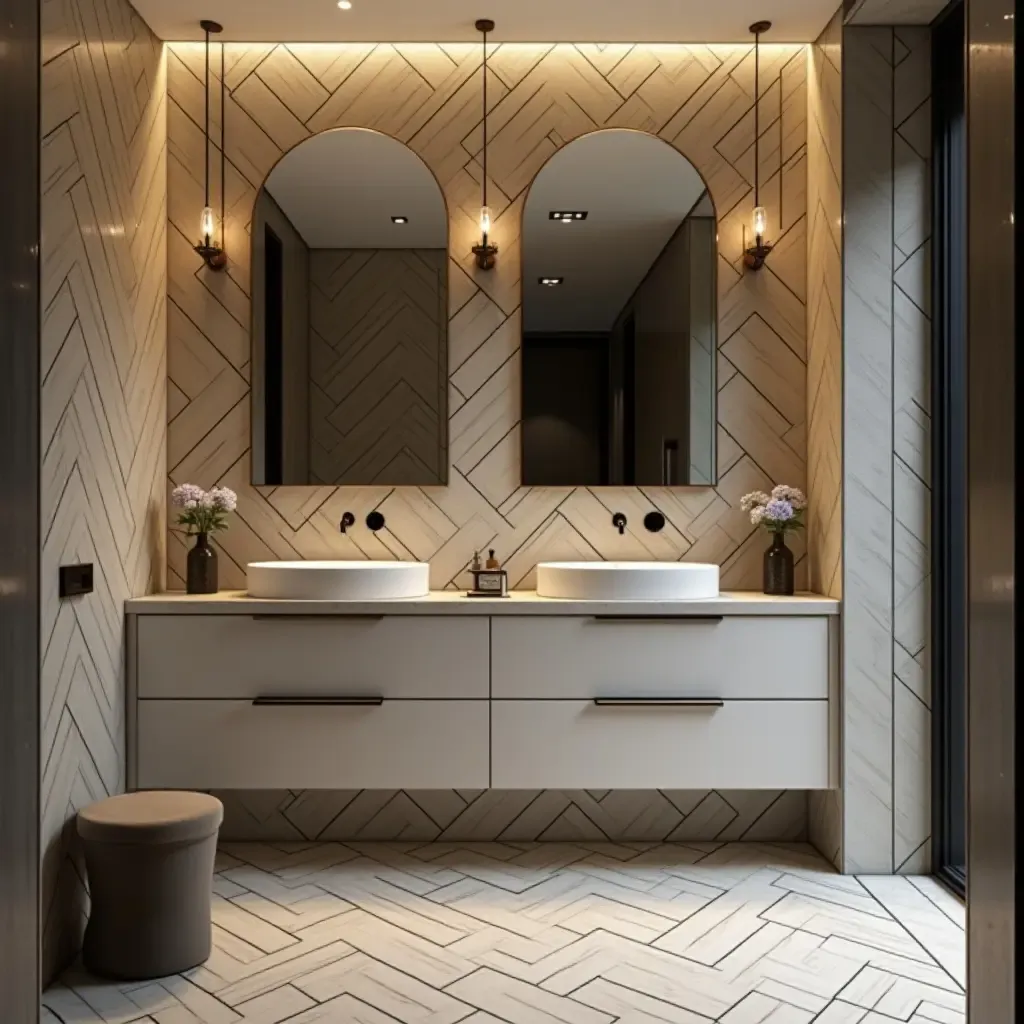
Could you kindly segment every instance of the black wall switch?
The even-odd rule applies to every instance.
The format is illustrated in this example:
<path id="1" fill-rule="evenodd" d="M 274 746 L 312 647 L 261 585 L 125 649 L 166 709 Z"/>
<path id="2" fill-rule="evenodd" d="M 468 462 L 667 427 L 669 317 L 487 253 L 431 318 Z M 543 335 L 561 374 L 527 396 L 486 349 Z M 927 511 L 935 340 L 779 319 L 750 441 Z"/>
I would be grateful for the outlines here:
<path id="1" fill-rule="evenodd" d="M 61 566 L 59 570 L 59 594 L 61 598 L 93 593 L 93 566 L 90 562 L 83 564 Z"/>

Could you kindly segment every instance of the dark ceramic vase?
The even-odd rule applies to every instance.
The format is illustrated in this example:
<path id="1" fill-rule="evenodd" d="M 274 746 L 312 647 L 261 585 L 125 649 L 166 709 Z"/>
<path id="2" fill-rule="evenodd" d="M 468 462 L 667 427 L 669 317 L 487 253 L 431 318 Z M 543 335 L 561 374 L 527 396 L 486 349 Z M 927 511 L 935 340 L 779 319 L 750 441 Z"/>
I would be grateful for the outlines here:
<path id="1" fill-rule="evenodd" d="M 764 572 L 763 587 L 765 595 L 788 596 L 794 594 L 794 559 L 792 551 L 786 546 L 784 532 L 773 533 L 771 547 L 764 553 Z"/>
<path id="2" fill-rule="evenodd" d="M 216 551 L 210 543 L 208 534 L 201 532 L 196 535 L 196 544 L 187 554 L 187 594 L 212 594 L 218 591 L 218 557 Z"/>

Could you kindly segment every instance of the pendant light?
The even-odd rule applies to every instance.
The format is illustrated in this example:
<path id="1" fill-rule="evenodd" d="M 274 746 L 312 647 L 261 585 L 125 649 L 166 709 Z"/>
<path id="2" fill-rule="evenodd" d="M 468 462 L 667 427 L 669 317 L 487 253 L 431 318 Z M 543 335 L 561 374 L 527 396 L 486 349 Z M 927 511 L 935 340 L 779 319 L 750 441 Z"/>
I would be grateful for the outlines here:
<path id="1" fill-rule="evenodd" d="M 221 246 L 216 245 L 216 219 L 211 204 L 210 181 L 210 35 L 223 32 L 222 24 L 205 19 L 199 23 L 205 34 L 205 125 L 204 134 L 205 158 L 204 203 L 200 226 L 200 242 L 193 248 L 212 270 L 223 270 L 227 264 L 227 257 L 223 247 L 225 224 L 225 126 L 226 114 L 225 97 L 226 93 L 224 47 L 222 42 L 220 49 L 221 87 L 221 136 L 220 140 L 221 162 Z"/>
<path id="2" fill-rule="evenodd" d="M 479 227 L 481 234 L 481 241 L 471 249 L 476 258 L 476 264 L 481 269 L 487 270 L 494 268 L 498 247 L 490 242 L 489 237 L 492 225 L 492 214 L 487 202 L 488 174 L 488 147 L 487 124 L 488 113 L 487 96 L 487 35 L 495 29 L 495 22 L 490 19 L 480 19 L 475 22 L 476 29 L 482 33 L 483 45 L 483 118 L 482 122 L 483 134 L 482 165 L 483 178 L 482 189 L 482 200 L 479 218 Z"/>
<path id="3" fill-rule="evenodd" d="M 754 123 L 755 138 L 754 143 L 754 206 L 752 218 L 754 245 L 745 250 L 744 262 L 749 269 L 758 270 L 762 268 L 766 258 L 773 248 L 764 238 L 767 227 L 767 210 L 760 205 L 759 184 L 760 167 L 759 162 L 759 103 L 760 99 L 759 80 L 759 37 L 771 28 L 771 21 L 758 21 L 751 25 L 749 30 L 754 36 L 755 74 Z"/>

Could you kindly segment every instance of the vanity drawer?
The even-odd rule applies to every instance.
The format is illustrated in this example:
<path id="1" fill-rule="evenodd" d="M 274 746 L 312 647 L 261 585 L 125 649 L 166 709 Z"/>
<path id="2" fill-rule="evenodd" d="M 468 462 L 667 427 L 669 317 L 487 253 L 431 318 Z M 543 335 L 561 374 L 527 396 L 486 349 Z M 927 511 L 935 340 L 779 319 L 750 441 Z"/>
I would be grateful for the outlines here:
<path id="1" fill-rule="evenodd" d="M 495 701 L 492 716 L 492 784 L 495 788 L 626 789 L 816 789 L 829 787 L 829 725 L 827 701 L 727 701 L 719 707 L 673 706 L 600 706 L 591 701 Z"/>
<path id="2" fill-rule="evenodd" d="M 138 702 L 137 787 L 199 789 L 313 789 L 486 788 L 489 784 L 488 701 L 385 701 L 378 706 L 303 706 L 255 705 L 250 701 L 218 700 L 145 700 Z"/>
<path id="3" fill-rule="evenodd" d="M 494 618 L 492 626 L 492 695 L 500 699 L 676 696 L 757 699 L 827 699 L 829 695 L 829 620 L 825 617 L 789 617 L 659 618 L 513 616 Z"/>
<path id="4" fill-rule="evenodd" d="M 488 694 L 488 624 L 485 618 L 393 615 L 382 617 L 334 616 L 155 615 L 138 617 L 138 695 L 143 698 L 250 698 L 262 696 L 369 695 L 411 699 L 486 698 Z"/>

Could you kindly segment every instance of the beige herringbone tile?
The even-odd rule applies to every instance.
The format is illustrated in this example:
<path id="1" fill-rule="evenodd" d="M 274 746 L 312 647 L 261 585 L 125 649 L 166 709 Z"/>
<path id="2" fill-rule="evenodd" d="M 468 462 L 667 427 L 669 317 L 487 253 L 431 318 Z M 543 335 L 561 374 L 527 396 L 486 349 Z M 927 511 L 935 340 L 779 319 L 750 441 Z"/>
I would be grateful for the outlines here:
<path id="1" fill-rule="evenodd" d="M 83 806 L 124 788 L 124 600 L 159 586 L 164 574 L 164 461 L 166 409 L 167 160 L 165 61 L 162 46 L 130 7 L 77 0 L 50 4 L 43 26 L 41 177 L 42 184 L 41 507 L 43 590 L 40 606 L 42 629 L 42 797 L 44 977 L 77 951 L 87 901 L 66 823 Z M 70 603 L 57 599 L 57 566 L 78 561 L 95 565 L 94 592 Z M 194 399 L 196 375 L 205 380 L 221 370 L 211 364 L 195 374 L 186 366 L 178 406 Z"/>
<path id="2" fill-rule="evenodd" d="M 44 1019 L 89 1024 L 187 1019 L 206 1024 L 279 1024 L 283 1021 L 401 1021 L 453 1024 L 460 1021 L 583 1024 L 607 1021 L 754 1024 L 805 1024 L 813 1019 L 846 1022 L 904 1020 L 964 1021 L 964 991 L 899 921 L 899 900 L 888 900 L 897 917 L 856 878 L 840 876 L 809 847 L 750 844 L 608 844 L 596 849 L 574 844 L 359 844 L 358 852 L 341 844 L 234 844 L 219 857 L 219 916 L 232 904 L 231 932 L 216 929 L 214 956 L 188 977 L 122 985 L 98 982 L 75 970 L 44 996 Z M 893 879 L 913 890 L 951 929 L 956 924 L 907 880 Z M 296 930 L 281 923 L 310 913 L 329 915 Z M 922 912 L 913 897 L 905 901 L 916 929 Z"/>

